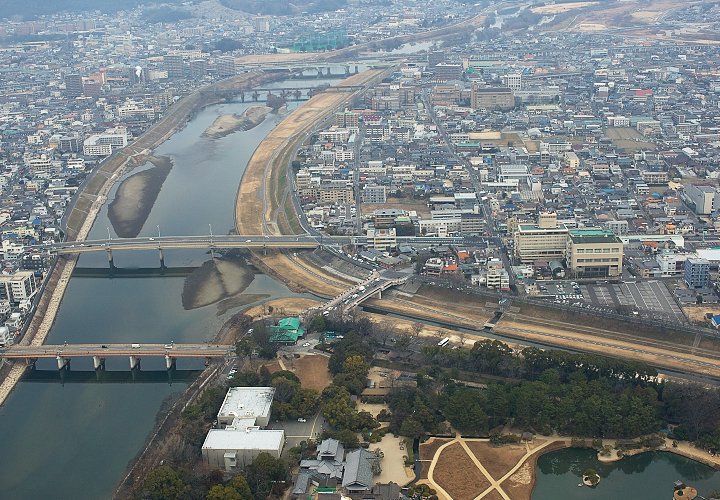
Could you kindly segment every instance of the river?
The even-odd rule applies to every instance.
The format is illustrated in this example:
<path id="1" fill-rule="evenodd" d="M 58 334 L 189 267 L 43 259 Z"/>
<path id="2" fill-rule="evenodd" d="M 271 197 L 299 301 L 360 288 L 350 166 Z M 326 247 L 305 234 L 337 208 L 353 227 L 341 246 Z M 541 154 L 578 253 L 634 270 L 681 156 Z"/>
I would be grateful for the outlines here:
<path id="1" fill-rule="evenodd" d="M 662 452 L 649 452 L 625 458 L 617 462 L 608 464 L 600 463 L 596 457 L 596 451 L 585 449 L 565 449 L 545 454 L 539 458 L 536 470 L 537 480 L 532 496 L 532 500 L 555 500 L 561 498 L 565 500 L 621 499 L 646 500 L 672 500 L 673 484 L 678 479 L 697 489 L 699 495 L 706 496 L 714 490 L 720 490 L 720 476 L 714 469 L 698 462 L 672 453 Z M 589 468 L 595 469 L 602 478 L 597 488 L 578 487 L 583 471 Z"/>
<path id="2" fill-rule="evenodd" d="M 164 399 L 184 391 L 187 379 L 170 384 L 161 359 L 142 360 L 142 370 L 159 370 L 156 383 L 65 383 L 37 380 L 20 382 L 0 410 L 0 499 L 51 498 L 81 500 L 110 498 L 131 459 L 138 453 L 153 427 Z M 208 235 L 211 225 L 214 233 L 227 234 L 234 226 L 234 200 L 243 171 L 255 148 L 283 116 L 269 115 L 263 123 L 248 131 L 240 131 L 220 139 L 205 138 L 202 134 L 218 115 L 242 112 L 254 103 L 233 102 L 207 107 L 154 152 L 173 158 L 173 167 L 141 232 L 144 236 L 156 236 L 159 228 L 163 235 Z M 165 277 L 99 279 L 74 277 L 69 284 L 47 343 L 56 344 L 65 342 L 130 343 L 204 342 L 214 337 L 222 325 L 237 309 L 220 314 L 218 304 L 191 310 L 184 310 L 180 299 L 185 278 Z M 144 252 L 115 252 L 114 262 L 117 267 L 159 267 L 157 250 Z M 258 273 L 245 294 L 268 294 L 272 298 L 297 296 L 281 283 Z M 191 250 L 165 251 L 165 264 L 169 267 L 197 267 L 210 258 L 207 252 Z M 114 238 L 105 205 L 88 238 L 106 238 L 109 230 Z M 85 254 L 79 259 L 78 267 L 107 267 L 107 257 L 100 254 Z M 313 86 L 338 80 L 325 80 L 280 82 L 262 87 Z M 107 370 L 129 370 L 129 363 L 126 358 L 107 361 Z M 92 370 L 91 359 L 77 359 L 72 362 L 72 371 Z M 181 370 L 202 368 L 202 360 L 179 360 L 177 368 Z M 54 359 L 37 362 L 38 370 L 56 370 Z M 113 200 L 116 185 L 107 199 Z M 291 110 L 299 103 L 288 103 Z"/>

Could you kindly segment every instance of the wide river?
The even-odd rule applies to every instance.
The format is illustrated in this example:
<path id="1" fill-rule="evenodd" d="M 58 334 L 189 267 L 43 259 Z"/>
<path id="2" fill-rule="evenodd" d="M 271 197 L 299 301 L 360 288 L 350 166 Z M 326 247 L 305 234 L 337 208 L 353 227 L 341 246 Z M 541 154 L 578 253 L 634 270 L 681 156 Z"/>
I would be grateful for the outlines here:
<path id="1" fill-rule="evenodd" d="M 123 476 L 129 461 L 139 452 L 153 427 L 164 399 L 182 392 L 191 378 L 169 384 L 167 374 L 161 371 L 150 377 L 156 383 L 76 382 L 71 376 L 61 385 L 59 374 L 53 382 L 55 360 L 37 363 L 44 376 L 27 378 L 17 386 L 0 411 L 0 499 L 108 499 Z M 282 118 L 271 114 L 256 128 L 219 139 L 204 138 L 202 134 L 218 115 L 242 112 L 253 103 L 233 102 L 208 107 L 156 150 L 156 154 L 171 156 L 174 164 L 140 235 L 155 236 L 159 226 L 163 235 L 207 235 L 211 225 L 214 233 L 225 234 L 233 228 L 235 197 L 242 174 L 255 148 Z M 213 338 L 223 324 L 237 309 L 220 314 L 217 305 L 184 311 L 181 301 L 184 278 L 166 277 L 132 278 L 74 278 L 70 282 L 47 342 L 53 344 L 66 342 L 128 343 L 203 342 Z M 117 267 L 159 267 L 157 251 L 116 253 L 113 258 Z M 244 294 L 269 294 L 273 298 L 297 296 L 280 283 L 264 275 L 258 275 Z M 166 251 L 165 262 L 168 267 L 198 266 L 210 258 L 205 251 Z M 88 238 L 106 238 L 109 224 L 105 206 Z M 89 254 L 80 258 L 78 267 L 107 267 L 106 256 Z M 279 81 L 274 87 L 307 87 L 337 80 Z M 107 370 L 125 371 L 129 380 L 129 362 L 125 359 L 108 360 Z M 142 360 L 142 371 L 164 370 L 163 360 Z M 72 372 L 92 370 L 92 361 L 80 359 L 72 362 Z M 199 369 L 203 362 L 179 360 L 177 370 Z"/>
<path id="2" fill-rule="evenodd" d="M 673 484 L 677 479 L 696 488 L 699 495 L 707 497 L 713 490 L 720 490 L 720 475 L 712 468 L 700 463 L 675 454 L 664 452 L 649 452 L 626 458 L 614 463 L 606 464 L 598 462 L 596 452 L 585 449 L 565 449 L 545 454 L 539 458 L 536 470 L 537 479 L 531 500 L 597 500 L 622 499 L 645 500 L 671 500 L 673 496 Z M 578 487 L 583 472 L 589 468 L 593 468 L 600 474 L 601 480 L 597 488 Z"/>

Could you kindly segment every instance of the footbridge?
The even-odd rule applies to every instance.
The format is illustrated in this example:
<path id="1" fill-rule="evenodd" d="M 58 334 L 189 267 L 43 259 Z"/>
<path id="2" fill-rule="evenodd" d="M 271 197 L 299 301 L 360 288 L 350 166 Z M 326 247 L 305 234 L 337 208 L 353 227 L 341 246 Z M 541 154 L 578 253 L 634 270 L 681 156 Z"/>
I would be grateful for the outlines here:
<path id="1" fill-rule="evenodd" d="M 223 358 L 233 353 L 233 346 L 227 345 L 193 344 L 132 344 L 75 344 L 28 346 L 17 345 L 4 348 L 0 348 L 0 358 L 8 360 L 23 360 L 30 366 L 38 359 L 57 359 L 58 370 L 68 367 L 72 358 L 87 357 L 93 359 L 93 364 L 96 370 L 104 369 L 106 357 L 128 357 L 131 369 L 139 369 L 141 357 L 160 357 L 165 358 L 167 369 L 174 367 L 176 358 L 205 358 L 207 362 L 212 358 Z"/>

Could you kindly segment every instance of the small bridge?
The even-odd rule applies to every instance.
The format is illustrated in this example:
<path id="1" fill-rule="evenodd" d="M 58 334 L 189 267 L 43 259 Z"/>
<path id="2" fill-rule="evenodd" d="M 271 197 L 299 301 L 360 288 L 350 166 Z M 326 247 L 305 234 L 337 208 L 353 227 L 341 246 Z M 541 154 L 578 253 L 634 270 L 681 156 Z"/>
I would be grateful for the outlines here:
<path id="1" fill-rule="evenodd" d="M 223 358 L 233 353 L 233 346 L 227 345 L 192 344 L 171 344 L 75 344 L 28 346 L 17 345 L 0 349 L 0 357 L 9 360 L 23 360 L 28 364 L 33 364 L 38 359 L 56 359 L 58 369 L 62 369 L 69 365 L 71 358 L 87 357 L 92 358 L 95 369 L 104 369 L 105 359 L 109 357 L 128 357 L 131 369 L 139 368 L 141 357 L 163 357 L 166 361 L 166 366 L 169 370 L 174 366 L 176 358 L 185 357 L 205 358 L 207 362 L 212 358 Z"/>
<path id="2" fill-rule="evenodd" d="M 359 305 L 367 299 L 373 296 L 380 299 L 382 296 L 382 292 L 394 286 L 400 285 L 406 282 L 410 275 L 398 273 L 393 271 L 384 271 L 380 272 L 372 272 L 366 280 L 356 285 L 321 305 L 310 310 L 319 310 L 324 314 L 336 309 L 343 313 Z"/>

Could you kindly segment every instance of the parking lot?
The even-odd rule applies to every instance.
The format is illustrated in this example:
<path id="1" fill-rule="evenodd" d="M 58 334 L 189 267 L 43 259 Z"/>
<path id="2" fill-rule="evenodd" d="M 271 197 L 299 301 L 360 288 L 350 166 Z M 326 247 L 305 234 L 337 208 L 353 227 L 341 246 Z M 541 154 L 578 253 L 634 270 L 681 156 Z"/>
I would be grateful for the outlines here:
<path id="1" fill-rule="evenodd" d="M 308 418 L 306 422 L 291 421 L 275 422 L 271 422 L 268 429 L 284 429 L 286 441 L 285 450 L 298 445 L 302 441 L 306 441 L 309 439 L 318 439 L 320 435 L 326 427 L 326 423 L 319 411 L 314 418 Z"/>
<path id="2" fill-rule="evenodd" d="M 587 307 L 617 312 L 619 307 L 625 307 L 637 310 L 641 315 L 654 314 L 664 318 L 681 322 L 686 322 L 685 316 L 668 289 L 662 281 L 653 281 L 614 283 L 580 284 L 574 287 L 571 282 L 562 282 L 556 281 L 538 283 L 541 295 L 550 296 L 557 301 L 570 304 L 585 303 Z"/>

